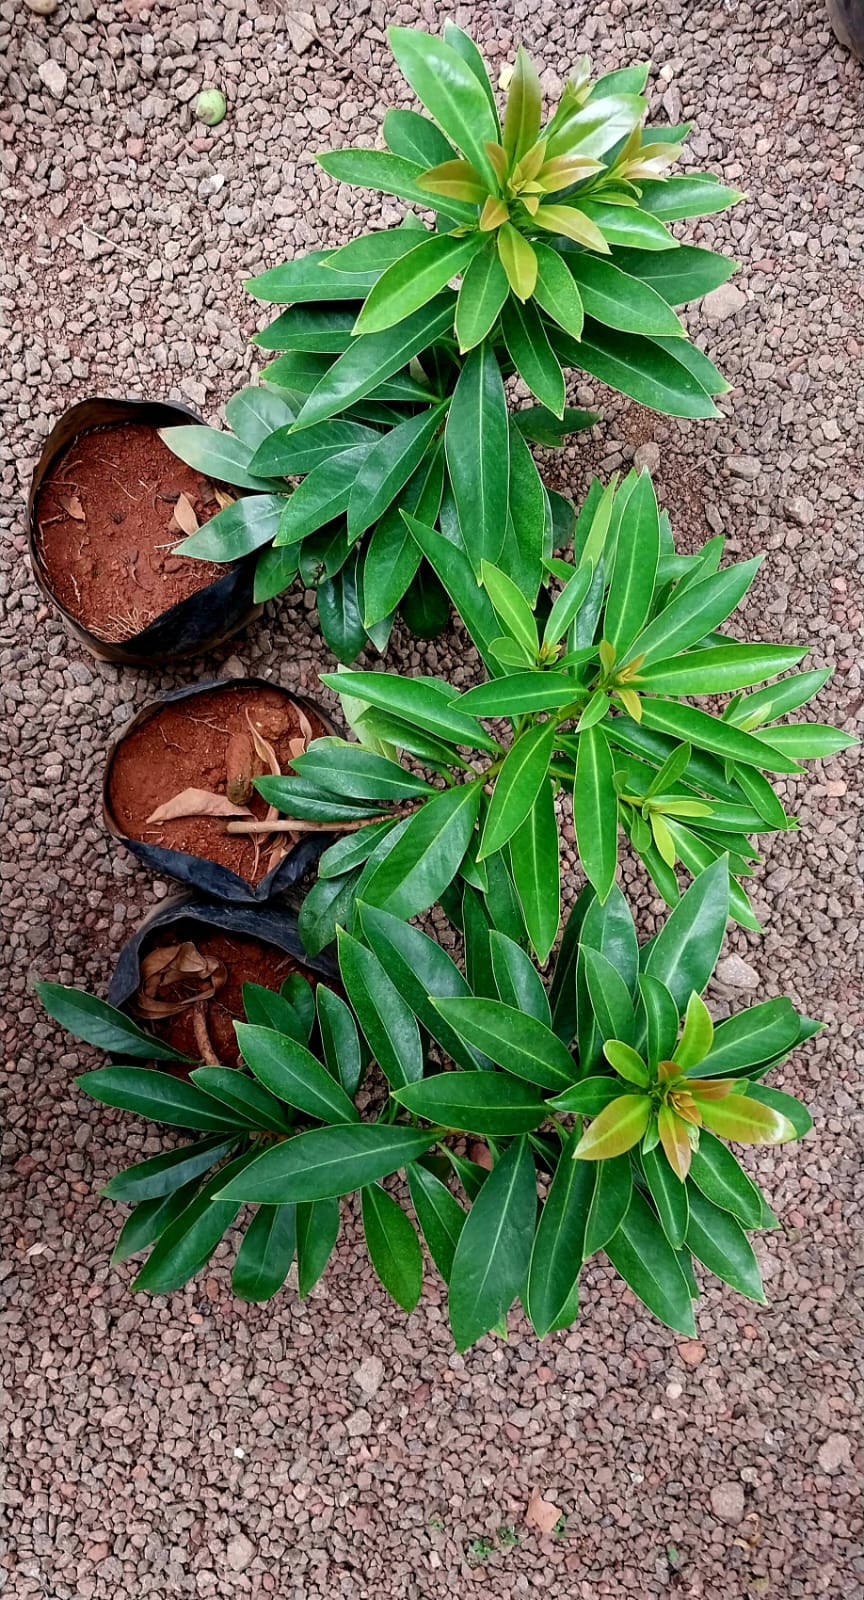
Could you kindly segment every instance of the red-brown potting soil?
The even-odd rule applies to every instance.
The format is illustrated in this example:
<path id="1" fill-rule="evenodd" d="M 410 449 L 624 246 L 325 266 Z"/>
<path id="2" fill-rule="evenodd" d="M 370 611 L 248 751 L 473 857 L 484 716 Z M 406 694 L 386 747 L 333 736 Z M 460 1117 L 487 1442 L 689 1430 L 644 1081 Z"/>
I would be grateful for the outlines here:
<path id="1" fill-rule="evenodd" d="M 131 638 L 171 607 L 224 575 L 227 567 L 171 554 L 184 535 L 173 514 L 180 495 L 185 495 L 202 526 L 221 508 L 213 484 L 183 463 L 166 446 L 153 425 L 121 422 L 81 434 L 46 474 L 36 504 L 39 549 L 53 595 L 71 616 L 99 638 L 118 643 Z"/>
<path id="2" fill-rule="evenodd" d="M 290 772 L 291 741 L 304 736 L 298 712 L 290 698 L 278 689 L 239 685 L 224 686 L 162 706 L 119 743 L 110 772 L 108 802 L 115 823 L 125 836 L 214 861 L 257 884 L 268 870 L 271 841 L 263 841 L 256 866 L 253 838 L 226 835 L 224 818 L 188 817 L 150 825 L 146 820 L 157 808 L 186 789 L 194 787 L 225 794 L 227 781 L 226 755 L 231 735 L 248 732 L 246 709 L 262 736 L 274 746 L 283 773 Z M 256 790 L 247 805 L 256 817 L 265 817 L 268 807 Z M 314 738 L 328 731 L 311 712 L 308 716 Z M 257 762 L 256 773 L 267 770 L 264 761 Z"/>
<path id="3" fill-rule="evenodd" d="M 207 928 L 190 921 L 157 932 L 147 944 L 146 950 L 167 947 L 190 939 L 201 954 L 224 963 L 228 973 L 227 981 L 206 1004 L 207 1031 L 215 1054 L 223 1065 L 239 1066 L 240 1058 L 233 1022 L 246 1020 L 241 996 L 244 982 L 255 983 L 277 992 L 292 972 L 299 971 L 315 985 L 318 979 L 290 955 L 273 946 L 244 935 Z M 197 1058 L 200 1053 L 195 1039 L 192 1007 L 171 1017 L 155 1019 L 138 1017 L 145 1027 L 183 1053 Z M 159 999 L 183 999 L 195 993 L 195 984 L 160 991 Z M 125 1009 L 138 1016 L 133 1000 Z"/>

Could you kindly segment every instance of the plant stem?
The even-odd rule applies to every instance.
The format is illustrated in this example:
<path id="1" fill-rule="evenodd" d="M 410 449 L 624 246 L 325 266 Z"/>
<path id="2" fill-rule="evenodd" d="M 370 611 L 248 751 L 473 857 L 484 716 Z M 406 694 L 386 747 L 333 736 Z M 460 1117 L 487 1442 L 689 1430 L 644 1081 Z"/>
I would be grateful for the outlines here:
<path id="1" fill-rule="evenodd" d="M 206 1006 L 204 1002 L 195 1006 L 192 1010 L 192 1021 L 195 1040 L 201 1059 L 208 1065 L 217 1066 L 222 1065 L 214 1049 L 208 1033 L 206 1017 Z"/>
<path id="2" fill-rule="evenodd" d="M 240 820 L 227 822 L 225 832 L 230 835 L 240 835 L 282 833 L 293 833 L 302 834 L 322 832 L 351 832 L 385 820 L 395 820 L 411 814 L 407 811 L 396 811 L 354 820 L 324 822 L 284 819 L 271 821 L 259 820 L 250 821 Z"/>

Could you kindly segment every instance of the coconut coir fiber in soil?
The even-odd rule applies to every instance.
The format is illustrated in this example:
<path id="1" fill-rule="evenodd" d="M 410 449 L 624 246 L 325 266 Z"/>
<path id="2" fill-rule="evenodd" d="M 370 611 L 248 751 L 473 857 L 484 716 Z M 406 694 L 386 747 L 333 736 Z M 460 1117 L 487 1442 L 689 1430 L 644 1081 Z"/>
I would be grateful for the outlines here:
<path id="1" fill-rule="evenodd" d="M 47 473 L 37 498 L 36 515 L 40 553 L 53 595 L 71 616 L 97 637 L 118 643 L 130 638 L 169 609 L 224 575 L 226 567 L 171 554 L 185 533 L 174 516 L 181 494 L 185 497 L 200 527 L 221 508 L 212 482 L 177 460 L 150 424 L 123 422 L 82 433 Z"/>
<path id="2" fill-rule="evenodd" d="M 187 788 L 198 788 L 226 794 L 228 745 L 233 735 L 249 734 L 246 711 L 263 737 L 274 747 L 282 772 L 290 772 L 291 744 L 305 735 L 297 706 L 280 690 L 239 685 L 215 689 L 164 706 L 130 732 L 116 750 L 109 781 L 109 806 L 116 824 L 127 837 L 212 860 L 251 882 L 258 883 L 269 869 L 270 841 L 263 840 L 256 868 L 253 838 L 225 834 L 225 818 L 187 817 L 149 825 L 147 819 L 154 811 Z M 255 817 L 265 817 L 268 807 L 256 790 L 246 804 Z M 313 738 L 328 732 L 314 714 L 307 715 Z M 260 759 L 255 764 L 256 774 L 269 770 Z"/>
<path id="3" fill-rule="evenodd" d="M 223 1065 L 238 1066 L 241 1060 L 233 1022 L 245 1020 L 242 993 L 243 983 L 255 983 L 277 993 L 291 973 L 298 971 L 315 985 L 318 980 L 290 955 L 273 946 L 243 935 L 205 928 L 192 921 L 159 932 L 147 944 L 147 951 L 164 948 L 189 940 L 202 955 L 223 963 L 227 969 L 227 980 L 214 996 L 205 1003 L 205 1016 L 208 1035 L 215 1054 Z M 198 1059 L 200 1053 L 195 1038 L 192 1006 L 174 1016 L 154 1019 L 144 1018 L 144 1025 L 157 1036 L 185 1054 Z M 195 994 L 198 985 L 192 980 L 159 991 L 159 999 L 167 1001 L 181 1000 Z M 175 1071 L 170 1063 L 164 1063 L 160 1070 Z M 133 1001 L 125 1009 L 136 1015 Z"/>

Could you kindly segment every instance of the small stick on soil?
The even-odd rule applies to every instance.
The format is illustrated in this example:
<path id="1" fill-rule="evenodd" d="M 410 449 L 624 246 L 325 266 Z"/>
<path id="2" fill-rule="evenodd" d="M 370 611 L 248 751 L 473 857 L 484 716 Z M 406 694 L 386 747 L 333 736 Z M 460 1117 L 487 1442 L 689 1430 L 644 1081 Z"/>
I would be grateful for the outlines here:
<path id="1" fill-rule="evenodd" d="M 206 1013 L 206 1004 L 199 1004 L 193 1008 L 192 1013 L 193 1031 L 197 1047 L 202 1060 L 208 1064 L 216 1066 L 222 1065 L 214 1050 L 207 1030 Z"/>
<path id="2" fill-rule="evenodd" d="M 355 831 L 372 824 L 386 820 L 397 820 L 409 812 L 383 814 L 351 821 L 325 823 L 310 821 L 283 819 L 265 823 L 261 820 L 249 821 L 240 820 L 227 822 L 225 830 L 228 835 L 247 835 L 261 832 L 266 827 L 267 833 L 294 833 L 337 832 L 341 833 Z"/>

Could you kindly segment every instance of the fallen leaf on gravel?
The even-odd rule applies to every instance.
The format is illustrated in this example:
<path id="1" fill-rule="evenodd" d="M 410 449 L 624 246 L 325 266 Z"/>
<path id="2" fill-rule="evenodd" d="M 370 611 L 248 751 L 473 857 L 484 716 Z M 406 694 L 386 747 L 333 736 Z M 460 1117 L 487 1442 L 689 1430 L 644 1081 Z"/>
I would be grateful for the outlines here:
<path id="1" fill-rule="evenodd" d="M 174 519 L 182 532 L 188 536 L 197 531 L 199 527 L 197 515 L 192 504 L 186 495 L 181 492 L 174 507 Z"/>
<path id="2" fill-rule="evenodd" d="M 560 1508 L 543 1498 L 539 1491 L 535 1489 L 531 1494 L 525 1514 L 525 1520 L 526 1526 L 532 1527 L 543 1533 L 551 1533 L 559 1522 L 562 1514 Z"/>
<path id="3" fill-rule="evenodd" d="M 59 501 L 65 512 L 75 520 L 80 521 L 86 521 L 86 516 L 80 498 L 76 493 L 69 495 L 59 495 Z"/>
<path id="4" fill-rule="evenodd" d="M 251 817 L 252 813 L 245 806 L 234 803 L 225 795 L 197 788 L 187 788 L 160 806 L 146 819 L 148 824 L 153 824 L 190 816 L 229 817 L 243 816 Z"/>

